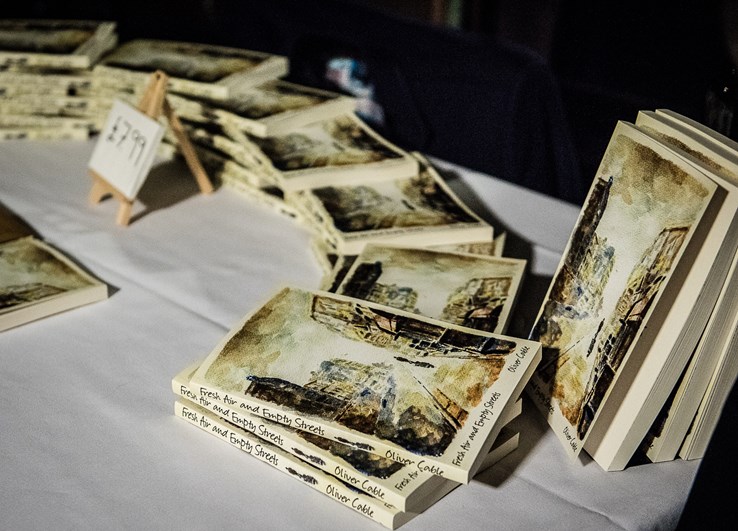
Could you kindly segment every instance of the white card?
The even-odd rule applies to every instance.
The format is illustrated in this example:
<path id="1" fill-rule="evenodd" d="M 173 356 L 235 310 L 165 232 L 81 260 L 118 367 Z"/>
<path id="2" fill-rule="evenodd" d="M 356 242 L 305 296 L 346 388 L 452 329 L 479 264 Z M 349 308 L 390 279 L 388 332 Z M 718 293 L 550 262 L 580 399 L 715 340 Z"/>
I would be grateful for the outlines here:
<path id="1" fill-rule="evenodd" d="M 119 100 L 115 100 L 89 162 L 89 167 L 132 201 L 135 198 L 151 168 L 157 147 L 161 141 L 164 131 L 163 125 L 129 105 Z"/>

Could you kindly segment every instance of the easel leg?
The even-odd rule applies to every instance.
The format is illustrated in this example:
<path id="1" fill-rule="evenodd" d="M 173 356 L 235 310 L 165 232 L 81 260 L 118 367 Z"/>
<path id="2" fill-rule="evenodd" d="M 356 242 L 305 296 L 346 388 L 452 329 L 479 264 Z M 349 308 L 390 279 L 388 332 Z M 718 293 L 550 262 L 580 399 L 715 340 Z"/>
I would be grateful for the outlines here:
<path id="1" fill-rule="evenodd" d="M 131 215 L 132 207 L 132 203 L 128 201 L 121 201 L 117 215 L 116 220 L 117 225 L 127 226 L 129 224 Z"/>
<path id="2" fill-rule="evenodd" d="M 188 166 L 195 177 L 198 185 L 203 194 L 210 194 L 213 190 L 213 186 L 200 162 L 179 118 L 173 110 L 167 99 L 163 100 L 163 111 L 178 141 L 180 149 Z"/>
<path id="3" fill-rule="evenodd" d="M 90 204 L 96 204 L 100 202 L 107 193 L 109 193 L 106 186 L 99 180 L 93 176 L 93 184 L 91 188 L 88 196 L 88 200 Z"/>

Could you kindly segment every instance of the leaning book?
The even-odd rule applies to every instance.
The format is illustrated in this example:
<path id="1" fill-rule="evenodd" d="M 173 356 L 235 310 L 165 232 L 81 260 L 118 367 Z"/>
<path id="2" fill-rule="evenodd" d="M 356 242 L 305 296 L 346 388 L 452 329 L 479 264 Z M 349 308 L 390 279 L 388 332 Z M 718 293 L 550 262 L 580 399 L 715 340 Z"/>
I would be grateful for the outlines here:
<path id="1" fill-rule="evenodd" d="M 103 283 L 84 271 L 52 246 L 31 236 L 13 240 L 0 244 L 0 332 L 44 317 L 105 299 L 107 295 L 107 286 Z"/>
<path id="2" fill-rule="evenodd" d="M 191 385 L 200 395 L 265 418 L 372 452 L 460 483 L 467 483 L 482 463 L 503 424 L 500 420 L 514 404 L 540 358 L 540 344 L 455 326 L 379 305 L 328 293 L 284 288 L 231 331 L 206 359 L 191 379 Z"/>
<path id="3" fill-rule="evenodd" d="M 725 277 L 731 259 L 720 254 L 720 240 L 729 236 L 730 221 L 712 224 L 717 219 L 735 219 L 735 207 L 720 201 L 724 193 L 715 182 L 687 159 L 630 124 L 620 122 L 615 129 L 566 250 L 552 282 L 531 336 L 544 344 L 544 359 L 530 382 L 529 391 L 566 448 L 575 456 L 583 448 L 606 470 L 622 469 L 636 450 L 677 381 L 693 351 Z"/>

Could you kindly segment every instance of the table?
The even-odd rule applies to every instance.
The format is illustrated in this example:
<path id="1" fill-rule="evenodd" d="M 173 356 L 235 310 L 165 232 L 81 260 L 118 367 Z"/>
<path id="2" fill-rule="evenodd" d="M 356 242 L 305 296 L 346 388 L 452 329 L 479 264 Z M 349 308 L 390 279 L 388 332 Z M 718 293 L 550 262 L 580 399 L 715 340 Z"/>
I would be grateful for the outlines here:
<path id="1" fill-rule="evenodd" d="M 4 529 L 378 529 L 382 527 L 174 417 L 170 378 L 189 363 L 205 356 L 234 323 L 284 284 L 316 289 L 322 273 L 310 249 L 308 232 L 292 220 L 224 188 L 209 196 L 199 194 L 194 180 L 180 164 L 156 166 L 143 188 L 129 228 L 115 226 L 116 203 L 110 200 L 91 207 L 86 200 L 90 184 L 85 168 L 94 144 L 90 142 L 0 142 L 0 200 L 34 226 L 49 241 L 64 250 L 113 287 L 108 300 L 0 333 L 0 527 Z M 645 529 L 675 526 L 700 461 L 632 466 L 623 472 L 605 473 L 585 455 L 572 462 L 528 401 L 521 419 L 521 448 L 467 485 L 461 486 L 401 529 Z M 577 207 L 484 175 L 441 163 L 452 187 L 476 210 L 508 233 L 508 255 L 529 258 L 530 270 L 510 332 L 522 333 L 531 323 L 578 214 Z"/>

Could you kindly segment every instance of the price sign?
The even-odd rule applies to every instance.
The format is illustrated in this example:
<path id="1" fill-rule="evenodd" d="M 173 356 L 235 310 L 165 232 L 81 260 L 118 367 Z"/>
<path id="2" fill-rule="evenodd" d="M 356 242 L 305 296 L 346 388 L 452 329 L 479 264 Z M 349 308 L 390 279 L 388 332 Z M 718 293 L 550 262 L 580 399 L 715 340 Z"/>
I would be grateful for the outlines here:
<path id="1" fill-rule="evenodd" d="M 115 100 L 88 165 L 91 169 L 130 200 L 135 198 L 151 168 L 156 152 L 164 132 L 164 128 L 160 123 L 120 100 Z"/>

